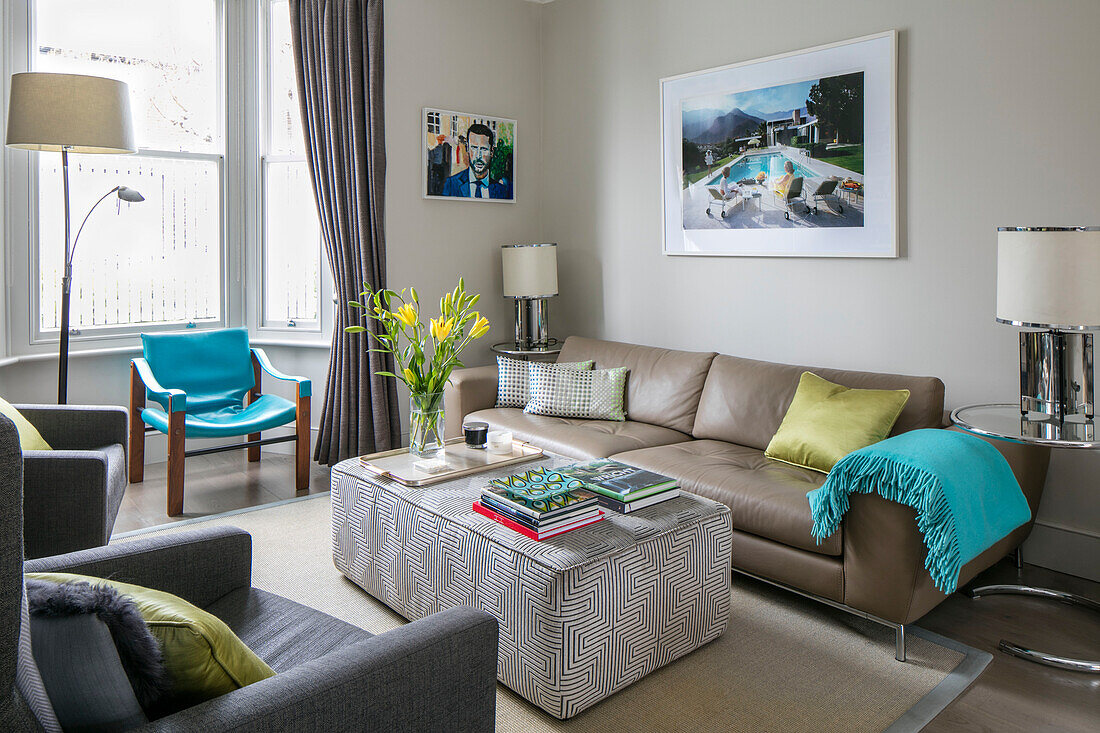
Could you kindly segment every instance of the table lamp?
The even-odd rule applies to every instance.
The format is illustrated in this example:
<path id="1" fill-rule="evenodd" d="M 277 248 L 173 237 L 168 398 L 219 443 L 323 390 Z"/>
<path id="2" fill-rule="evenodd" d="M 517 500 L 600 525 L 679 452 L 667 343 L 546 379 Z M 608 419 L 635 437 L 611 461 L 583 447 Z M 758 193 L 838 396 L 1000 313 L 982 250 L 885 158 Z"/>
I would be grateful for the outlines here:
<path id="1" fill-rule="evenodd" d="M 1020 332 L 1020 412 L 1026 416 L 1031 412 L 1042 413 L 1039 419 L 1062 422 L 1068 419 L 1093 419 L 1095 406 L 1094 337 L 1091 331 L 1100 329 L 1100 227 L 1003 227 L 998 229 L 996 321 L 1033 330 Z"/>
<path id="2" fill-rule="evenodd" d="M 93 76 L 39 72 L 15 73 L 11 78 L 6 143 L 9 147 L 48 152 L 61 152 L 62 160 L 65 233 L 65 267 L 62 283 L 58 392 L 58 404 L 64 404 L 67 399 L 67 365 L 68 359 L 70 294 L 74 241 L 70 235 L 68 155 L 72 153 L 93 154 L 119 154 L 136 152 L 134 140 L 128 85 L 118 80 Z M 117 193 L 119 199 L 130 202 L 143 200 L 135 190 L 119 186 L 104 196 Z"/>
<path id="3" fill-rule="evenodd" d="M 515 244 L 502 245 L 503 295 L 515 299 L 515 347 L 521 350 L 532 350 L 545 349 L 555 341 L 548 336 L 548 298 L 558 294 L 556 247 L 555 243 Z"/>

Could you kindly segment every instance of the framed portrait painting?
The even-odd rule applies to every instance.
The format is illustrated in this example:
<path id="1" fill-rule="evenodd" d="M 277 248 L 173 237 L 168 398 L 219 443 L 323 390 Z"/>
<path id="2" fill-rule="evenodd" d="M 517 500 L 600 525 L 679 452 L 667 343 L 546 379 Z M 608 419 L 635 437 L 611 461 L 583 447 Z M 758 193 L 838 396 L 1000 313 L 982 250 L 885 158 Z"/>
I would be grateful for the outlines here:
<path id="1" fill-rule="evenodd" d="M 884 33 L 660 80 L 661 103 L 663 248 L 667 255 L 727 256 L 892 257 L 898 256 L 896 67 L 897 63 L 897 33 Z"/>
<path id="2" fill-rule="evenodd" d="M 514 204 L 516 198 L 514 160 L 516 145 L 516 120 L 430 108 L 424 108 L 422 112 L 423 166 L 424 175 L 423 194 L 426 199 L 451 199 Z"/>

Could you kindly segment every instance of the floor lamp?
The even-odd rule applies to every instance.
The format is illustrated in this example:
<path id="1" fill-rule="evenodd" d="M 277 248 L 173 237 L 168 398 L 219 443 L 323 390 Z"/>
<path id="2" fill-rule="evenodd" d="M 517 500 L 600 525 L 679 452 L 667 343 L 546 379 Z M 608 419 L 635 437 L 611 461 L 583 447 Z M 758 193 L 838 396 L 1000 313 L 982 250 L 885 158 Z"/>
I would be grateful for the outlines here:
<path id="1" fill-rule="evenodd" d="M 58 404 L 66 403 L 69 330 L 69 312 L 73 249 L 75 244 L 70 235 L 70 220 L 68 158 L 69 153 L 94 154 L 119 154 L 135 152 L 128 84 L 117 80 L 93 76 L 39 72 L 15 73 L 11 79 L 6 143 L 9 147 L 46 152 L 61 152 L 62 160 L 65 230 L 65 269 L 63 274 L 58 386 Z M 109 193 L 118 193 L 120 199 L 129 201 L 142 200 L 132 189 L 117 187 Z"/>

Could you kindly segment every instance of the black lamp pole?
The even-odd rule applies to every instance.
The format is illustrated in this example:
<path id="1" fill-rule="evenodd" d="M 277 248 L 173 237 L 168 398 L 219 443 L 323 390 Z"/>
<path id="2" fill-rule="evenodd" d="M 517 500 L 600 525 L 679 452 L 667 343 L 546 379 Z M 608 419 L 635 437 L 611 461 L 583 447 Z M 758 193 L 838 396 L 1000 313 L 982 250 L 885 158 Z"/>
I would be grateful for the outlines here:
<path id="1" fill-rule="evenodd" d="M 116 186 L 98 199 L 85 216 L 75 238 L 70 242 L 69 188 L 68 175 L 68 151 L 62 148 L 63 183 L 65 204 L 65 241 L 66 247 L 64 272 L 62 277 L 60 340 L 58 384 L 58 404 L 66 404 L 69 339 L 70 335 L 69 321 L 72 274 L 72 263 L 79 237 L 89 217 L 99 204 L 113 193 L 121 200 L 131 203 L 144 201 L 144 197 L 136 190 L 122 186 Z"/>

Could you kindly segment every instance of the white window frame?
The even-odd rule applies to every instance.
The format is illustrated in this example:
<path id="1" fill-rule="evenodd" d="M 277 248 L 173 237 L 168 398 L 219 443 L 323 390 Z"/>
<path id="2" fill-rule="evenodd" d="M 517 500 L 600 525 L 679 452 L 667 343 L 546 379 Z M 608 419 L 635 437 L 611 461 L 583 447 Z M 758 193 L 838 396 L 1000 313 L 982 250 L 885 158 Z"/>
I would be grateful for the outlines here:
<path id="1" fill-rule="evenodd" d="M 218 161 L 221 190 L 221 294 L 220 319 L 196 322 L 198 330 L 246 325 L 256 343 L 328 347 L 334 326 L 333 289 L 325 252 L 320 252 L 319 320 L 288 328 L 285 323 L 264 324 L 264 270 L 263 161 L 268 127 L 267 97 L 270 81 L 266 62 L 269 0 L 216 0 L 219 38 L 219 109 L 224 145 L 221 153 L 187 153 L 142 149 L 136 154 Z M 4 148 L 0 150 L 0 232 L 5 234 L 0 250 L 0 277 L 5 284 L 5 297 L 0 299 L 0 360 L 6 354 L 18 357 L 55 352 L 59 332 L 41 329 L 38 309 L 37 216 L 38 165 L 35 155 L 59 155 Z M 34 44 L 33 0 L 6 0 L 0 7 L 0 117 L 0 128 L 6 123 L 10 74 L 31 69 Z M 187 329 L 187 322 L 89 328 L 71 336 L 70 352 L 134 347 L 138 333 Z"/>
<path id="2" fill-rule="evenodd" d="M 259 148 L 258 152 L 260 193 L 259 219 L 255 231 L 260 233 L 258 264 L 258 271 L 253 275 L 257 284 L 251 310 L 255 315 L 255 329 L 260 332 L 270 332 L 286 338 L 300 333 L 302 338 L 316 339 L 319 334 L 332 334 L 333 311 L 325 305 L 333 298 L 330 277 L 326 276 L 325 255 L 318 240 L 318 318 L 310 320 L 298 319 L 290 321 L 270 319 L 266 313 L 267 295 L 267 200 L 268 166 L 272 163 L 306 162 L 306 155 L 275 155 L 268 152 L 271 148 L 271 100 L 273 92 L 272 68 L 268 62 L 272 43 L 271 7 L 274 0 L 260 0 L 260 36 L 258 64 L 262 74 L 262 95 L 259 101 Z"/>
<path id="3" fill-rule="evenodd" d="M 79 329 L 74 326 L 70 333 L 71 341 L 75 347 L 81 342 L 101 342 L 148 332 L 170 331 L 186 328 L 221 328 L 229 324 L 228 272 L 230 263 L 228 249 L 228 192 L 230 188 L 225 150 L 229 147 L 226 101 L 229 62 L 227 48 L 225 0 L 216 0 L 216 19 L 218 75 L 218 114 L 223 150 L 219 153 L 198 153 L 141 148 L 133 157 L 153 157 L 213 162 L 217 165 L 220 190 L 219 261 L 222 283 L 218 319 L 147 323 Z M 16 256 L 15 269 L 28 272 L 26 284 L 12 288 L 12 295 L 27 304 L 25 324 L 11 322 L 13 337 L 25 327 L 25 342 L 30 347 L 57 344 L 60 330 L 41 328 L 40 307 L 38 180 L 38 156 L 60 154 L 25 151 L 10 151 L 7 184 L 13 190 L 25 187 L 25 196 L 8 211 L 27 211 L 24 227 L 12 232 L 11 242 L 18 243 L 17 252 L 25 253 L 25 257 Z M 13 0 L 14 15 L 12 29 L 25 28 L 25 35 L 10 38 L 13 54 L 11 71 L 33 70 L 36 33 L 34 0 Z M 75 218 L 83 213 L 72 207 L 71 214 Z M 18 185 L 21 178 L 26 186 Z M 18 309 L 12 306 L 9 313 Z"/>

